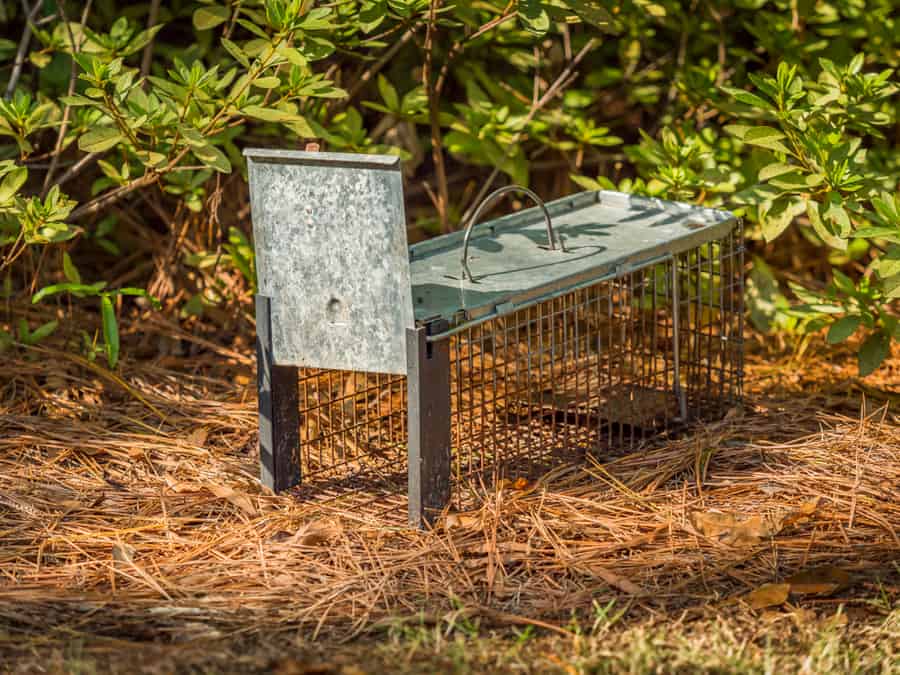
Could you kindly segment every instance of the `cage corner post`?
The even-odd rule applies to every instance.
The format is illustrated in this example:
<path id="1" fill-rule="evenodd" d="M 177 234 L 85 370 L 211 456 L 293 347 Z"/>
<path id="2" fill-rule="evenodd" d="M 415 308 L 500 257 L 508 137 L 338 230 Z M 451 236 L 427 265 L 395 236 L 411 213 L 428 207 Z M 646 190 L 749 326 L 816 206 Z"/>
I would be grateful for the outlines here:
<path id="1" fill-rule="evenodd" d="M 272 335 L 272 299 L 266 296 L 256 295 L 257 371 L 259 430 L 260 477 L 263 484 L 275 492 L 283 491 L 300 483 L 301 477 L 299 458 L 299 404 L 298 369 L 293 366 L 276 365 L 273 358 Z"/>
<path id="2" fill-rule="evenodd" d="M 408 513 L 410 526 L 422 528 L 431 523 L 449 502 L 451 470 L 451 415 L 449 339 L 429 341 L 428 337 L 447 329 L 447 321 L 442 321 L 407 330 L 408 456 Z"/>

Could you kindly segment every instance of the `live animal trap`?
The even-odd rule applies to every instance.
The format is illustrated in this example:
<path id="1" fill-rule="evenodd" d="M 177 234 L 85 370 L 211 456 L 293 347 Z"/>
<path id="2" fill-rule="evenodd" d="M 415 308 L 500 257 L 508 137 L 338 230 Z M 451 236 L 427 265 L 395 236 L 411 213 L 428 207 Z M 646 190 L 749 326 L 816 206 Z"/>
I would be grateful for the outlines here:
<path id="1" fill-rule="evenodd" d="M 532 191 L 512 186 L 496 191 L 480 205 L 464 230 L 407 247 L 400 161 L 395 157 L 267 150 L 247 150 L 258 276 L 257 317 L 261 468 L 263 482 L 277 491 L 311 480 L 350 486 L 363 469 L 407 473 L 410 522 L 421 525 L 449 502 L 452 484 L 533 474 L 560 459 L 573 459 L 581 453 L 637 447 L 693 420 L 719 417 L 740 397 L 743 372 L 743 248 L 740 224 L 730 213 L 608 191 L 586 192 L 544 204 Z M 538 206 L 479 225 L 481 214 L 505 192 L 521 192 Z"/>

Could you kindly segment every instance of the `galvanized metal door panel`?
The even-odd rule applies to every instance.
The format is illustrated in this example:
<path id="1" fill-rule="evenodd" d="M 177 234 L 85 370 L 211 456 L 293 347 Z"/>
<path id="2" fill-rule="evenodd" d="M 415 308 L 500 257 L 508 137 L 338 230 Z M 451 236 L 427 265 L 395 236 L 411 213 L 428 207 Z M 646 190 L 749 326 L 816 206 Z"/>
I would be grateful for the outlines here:
<path id="1" fill-rule="evenodd" d="M 406 330 L 414 325 L 400 159 L 390 156 L 247 149 L 248 164 L 259 293 L 272 298 L 272 337 L 274 362 L 281 365 L 402 374 L 406 373 Z"/>

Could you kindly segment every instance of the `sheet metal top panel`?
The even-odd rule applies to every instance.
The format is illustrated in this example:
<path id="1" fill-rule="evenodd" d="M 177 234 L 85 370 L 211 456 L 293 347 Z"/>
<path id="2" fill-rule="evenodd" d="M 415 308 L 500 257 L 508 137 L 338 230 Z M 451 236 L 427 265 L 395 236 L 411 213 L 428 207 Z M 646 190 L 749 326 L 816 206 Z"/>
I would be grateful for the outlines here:
<path id="1" fill-rule="evenodd" d="M 406 373 L 406 328 L 414 326 L 400 161 L 398 157 L 335 153 L 247 149 L 247 156 L 259 293 L 272 298 L 273 357 L 276 364 L 400 374 Z"/>
<path id="2" fill-rule="evenodd" d="M 565 242 L 567 252 L 548 250 L 545 223 L 540 211 L 533 208 L 475 226 L 469 245 L 469 266 L 474 278 L 471 282 L 462 280 L 460 261 L 463 233 L 458 232 L 423 242 L 410 247 L 410 269 L 416 322 L 442 318 L 456 326 L 507 312 L 541 298 L 639 267 L 670 254 L 676 254 L 723 236 L 737 223 L 729 212 L 608 191 L 585 192 L 548 203 L 554 228 Z"/>

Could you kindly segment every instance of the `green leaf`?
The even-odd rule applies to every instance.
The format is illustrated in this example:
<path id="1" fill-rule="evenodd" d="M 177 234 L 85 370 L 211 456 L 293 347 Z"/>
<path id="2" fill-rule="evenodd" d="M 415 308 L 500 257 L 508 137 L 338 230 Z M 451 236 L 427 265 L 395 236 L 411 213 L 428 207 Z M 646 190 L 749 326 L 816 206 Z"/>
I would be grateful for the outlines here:
<path id="1" fill-rule="evenodd" d="M 858 315 L 848 315 L 832 323 L 827 334 L 827 342 L 830 344 L 837 344 L 846 340 L 857 330 L 861 322 L 861 317 Z"/>
<path id="2" fill-rule="evenodd" d="M 250 62 L 248 57 L 238 45 L 231 41 L 225 38 L 222 38 L 221 43 L 222 45 L 236 61 L 246 68 L 250 68 Z"/>
<path id="3" fill-rule="evenodd" d="M 200 147 L 192 147 L 193 154 L 205 165 L 221 173 L 230 173 L 232 168 L 230 162 L 222 151 L 211 144 L 208 143 Z"/>
<path id="4" fill-rule="evenodd" d="M 886 298 L 893 300 L 894 299 L 900 298 L 900 274 L 896 274 L 882 279 L 882 288 Z"/>
<path id="5" fill-rule="evenodd" d="M 319 60 L 325 58 L 333 53 L 335 49 L 334 43 L 326 39 L 307 34 L 304 37 L 304 41 L 301 50 L 302 55 L 310 61 Z"/>
<path id="6" fill-rule="evenodd" d="M 263 89 L 273 89 L 277 87 L 281 84 L 281 80 L 276 76 L 269 76 L 265 77 L 259 77 L 252 81 L 252 86 Z"/>
<path id="7" fill-rule="evenodd" d="M 263 40 L 269 41 L 269 36 L 261 27 L 250 21 L 243 19 L 237 19 L 237 23 L 245 28 L 250 32 Z M 246 8 L 244 11 L 247 12 Z"/>
<path id="8" fill-rule="evenodd" d="M 393 112 L 400 112 L 400 103 L 398 94 L 396 88 L 380 73 L 377 79 L 378 90 L 388 109 Z"/>
<path id="9" fill-rule="evenodd" d="M 304 117 L 298 115 L 296 118 L 287 124 L 295 134 L 302 138 L 314 138 L 318 136 Z"/>
<path id="10" fill-rule="evenodd" d="M 59 101 L 65 105 L 74 107 L 85 106 L 97 106 L 99 102 L 90 98 L 77 94 L 70 96 L 60 96 Z"/>
<path id="11" fill-rule="evenodd" d="M 276 51 L 282 57 L 292 64 L 298 66 L 303 67 L 307 65 L 308 61 L 296 48 L 290 47 L 282 43 L 278 47 Z"/>
<path id="12" fill-rule="evenodd" d="M 79 138 L 78 145 L 81 150 L 87 152 L 103 152 L 113 147 L 124 139 L 121 133 L 116 127 L 99 127 L 88 132 Z"/>
<path id="13" fill-rule="evenodd" d="M 792 154 L 792 151 L 785 145 L 780 140 L 786 137 L 784 133 L 771 127 L 763 126 L 758 126 L 747 131 L 744 135 L 742 140 L 746 143 L 771 150 L 788 154 Z"/>
<path id="14" fill-rule="evenodd" d="M 201 30 L 208 30 L 217 26 L 223 23 L 229 19 L 231 14 L 229 8 L 219 5 L 211 5 L 198 8 L 193 15 L 193 24 L 196 29 Z"/>
<path id="15" fill-rule="evenodd" d="M 0 203 L 9 201 L 18 191 L 28 178 L 28 171 L 26 167 L 17 167 L 5 175 L 0 186 Z"/>
<path id="16" fill-rule="evenodd" d="M 846 251 L 849 242 L 834 232 L 822 218 L 820 213 L 821 205 L 817 202 L 813 200 L 808 200 L 806 205 L 807 213 L 811 224 L 814 230 L 824 242 L 830 246 L 839 250 Z"/>
<path id="17" fill-rule="evenodd" d="M 304 31 L 314 31 L 329 30 L 335 28 L 330 19 L 332 9 L 328 7 L 319 7 L 309 11 L 298 26 Z"/>
<path id="18" fill-rule="evenodd" d="M 881 277 L 884 278 L 900 274 L 900 245 L 892 244 L 882 255 L 873 266 Z"/>
<path id="19" fill-rule="evenodd" d="M 52 334 L 58 326 L 58 321 L 52 320 L 43 324 L 30 333 L 27 343 L 33 345 L 38 343 Z"/>
<path id="20" fill-rule="evenodd" d="M 540 0 L 519 0 L 518 5 L 518 16 L 524 27 L 530 32 L 536 35 L 542 36 L 547 33 L 550 27 L 550 19 L 548 14 Z"/>
<path id="21" fill-rule="evenodd" d="M 791 223 L 795 217 L 806 210 L 805 200 L 782 197 L 770 202 L 763 202 L 759 207 L 759 216 L 765 241 L 771 241 L 778 237 Z"/>
<path id="22" fill-rule="evenodd" d="M 900 243 L 900 228 L 876 227 L 863 227 L 853 233 L 853 237 L 864 238 L 884 239 L 895 243 Z"/>
<path id="23" fill-rule="evenodd" d="M 778 283 L 771 268 L 760 257 L 754 257 L 752 269 L 747 280 L 746 298 L 750 314 L 750 319 L 756 329 L 763 333 L 767 333 L 778 327 L 779 314 L 789 307 L 789 303 L 779 288 Z"/>
<path id="24" fill-rule="evenodd" d="M 268 122 L 288 124 L 301 124 L 306 125 L 306 119 L 295 113 L 277 108 L 271 107 L 265 107 L 257 105 L 250 105 L 242 108 L 241 112 L 249 117 L 263 121 Z M 310 131 L 309 138 L 315 135 Z"/>
<path id="25" fill-rule="evenodd" d="M 599 178 L 595 179 L 585 176 L 574 174 L 570 174 L 570 179 L 578 185 L 586 190 L 595 191 L 604 189 L 604 186 L 600 184 Z"/>
<path id="26" fill-rule="evenodd" d="M 763 182 L 775 177 L 788 173 L 796 171 L 799 167 L 792 165 L 778 162 L 774 162 L 766 166 L 759 171 L 758 179 Z"/>
<path id="27" fill-rule="evenodd" d="M 725 131 L 730 134 L 741 140 L 743 140 L 747 133 L 748 132 L 755 127 L 750 125 L 736 124 L 731 124 L 723 126 Z"/>
<path id="28" fill-rule="evenodd" d="M 859 375 L 863 377 L 868 375 L 878 368 L 888 355 L 890 350 L 890 336 L 885 334 L 880 330 L 871 334 L 862 345 L 858 355 Z"/>
<path id="29" fill-rule="evenodd" d="M 77 268 L 72 261 L 70 256 L 67 252 L 63 252 L 63 269 L 66 279 L 73 284 L 81 284 L 82 282 L 80 274 Z"/>
<path id="30" fill-rule="evenodd" d="M 101 298 L 101 307 L 102 329 L 107 359 L 110 368 L 115 368 L 118 360 L 120 346 L 118 326 L 113 303 L 109 295 L 103 295 Z"/>
<path id="31" fill-rule="evenodd" d="M 844 237 L 849 236 L 852 229 L 852 225 L 848 215 L 841 202 L 841 198 L 839 194 L 833 192 L 828 194 L 828 200 L 821 212 L 822 219 L 832 223 L 835 227 L 835 231 Z"/>
<path id="32" fill-rule="evenodd" d="M 750 92 L 744 90 L 731 87 L 724 87 L 723 85 L 722 89 L 738 101 L 748 105 L 766 110 L 774 110 L 773 105 L 760 97 Z"/>
<path id="33" fill-rule="evenodd" d="M 32 298 L 32 305 L 46 297 L 57 293 L 64 292 L 76 293 L 83 295 L 96 295 L 105 287 L 106 283 L 104 280 L 93 284 L 80 284 L 68 282 L 47 286 L 36 292 Z"/>

